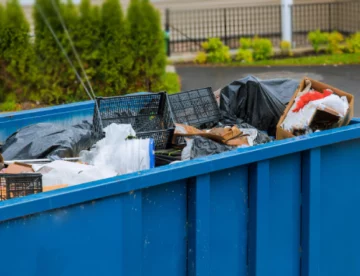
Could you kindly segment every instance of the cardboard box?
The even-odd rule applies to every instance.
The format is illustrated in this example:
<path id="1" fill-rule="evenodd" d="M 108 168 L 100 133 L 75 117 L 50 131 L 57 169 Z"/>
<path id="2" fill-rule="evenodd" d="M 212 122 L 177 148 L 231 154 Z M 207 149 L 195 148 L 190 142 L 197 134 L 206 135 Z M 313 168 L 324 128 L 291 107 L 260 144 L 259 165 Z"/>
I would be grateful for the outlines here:
<path id="1" fill-rule="evenodd" d="M 298 88 L 294 94 L 278 123 L 277 128 L 276 135 L 276 139 L 279 140 L 295 137 L 291 132 L 284 130 L 281 126 L 285 119 L 288 113 L 293 106 L 299 92 L 303 91 L 306 86 L 306 80 L 310 80 L 312 84 L 312 88 L 320 92 L 321 92 L 325 89 L 330 89 L 337 95 L 341 97 L 345 95 L 349 103 L 349 108 L 346 116 L 339 120 L 337 114 L 330 109 L 321 110 L 317 110 L 314 116 L 312 121 L 315 122 L 320 119 L 326 118 L 326 120 L 330 122 L 334 122 L 333 127 L 339 127 L 348 125 L 350 121 L 354 115 L 354 96 L 337 88 L 331 86 L 309 78 L 304 78 L 301 82 Z"/>

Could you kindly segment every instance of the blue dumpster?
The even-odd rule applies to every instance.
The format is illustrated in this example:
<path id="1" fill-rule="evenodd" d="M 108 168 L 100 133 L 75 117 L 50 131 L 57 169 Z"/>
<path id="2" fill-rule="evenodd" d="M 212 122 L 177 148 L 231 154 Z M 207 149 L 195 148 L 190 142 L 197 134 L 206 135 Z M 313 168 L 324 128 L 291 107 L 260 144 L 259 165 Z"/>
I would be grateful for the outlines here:
<path id="1" fill-rule="evenodd" d="M 360 154 L 360 120 L 353 120 L 349 126 L 295 138 L 167 166 L 17 199 L 0 202 L 0 247 L 1 275 L 41 276 L 106 275 L 146 275 L 167 276 L 174 275 L 281 276 L 360 275 L 360 224 L 356 218 L 360 207 L 360 187 L 357 172 L 359 165 L 357 159 Z M 0 142 L 20 127 L 38 122 L 51 121 L 66 125 L 92 117 L 93 103 L 86 102 L 44 109 L 0 115 Z"/>

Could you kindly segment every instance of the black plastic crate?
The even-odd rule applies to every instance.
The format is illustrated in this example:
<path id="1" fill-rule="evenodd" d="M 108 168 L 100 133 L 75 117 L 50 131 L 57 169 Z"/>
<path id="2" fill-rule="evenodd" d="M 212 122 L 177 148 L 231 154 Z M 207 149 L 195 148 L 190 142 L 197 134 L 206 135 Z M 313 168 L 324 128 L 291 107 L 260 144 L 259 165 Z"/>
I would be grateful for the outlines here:
<path id="1" fill-rule="evenodd" d="M 211 88 L 205 88 L 187 91 L 175 94 L 169 96 L 169 102 L 174 122 L 177 123 L 185 124 L 200 128 L 208 128 L 212 127 L 219 122 L 221 118 L 221 114 L 218 106 L 216 100 L 215 96 Z"/>
<path id="2" fill-rule="evenodd" d="M 131 124 L 138 138 L 150 138 L 154 139 L 156 149 L 166 149 L 171 143 L 172 136 L 174 131 L 174 124 L 170 112 L 167 94 L 163 92 L 161 93 L 155 93 L 130 96 L 102 97 L 97 98 L 97 102 L 99 109 L 98 113 L 95 108 L 94 113 L 93 122 L 95 133 L 101 133 L 105 127 L 113 123 L 120 124 Z"/>
<path id="3" fill-rule="evenodd" d="M 0 201 L 1 201 L 13 198 L 21 197 L 33 194 L 40 193 L 43 191 L 42 182 L 42 175 L 35 173 L 28 173 L 24 174 L 0 174 Z"/>

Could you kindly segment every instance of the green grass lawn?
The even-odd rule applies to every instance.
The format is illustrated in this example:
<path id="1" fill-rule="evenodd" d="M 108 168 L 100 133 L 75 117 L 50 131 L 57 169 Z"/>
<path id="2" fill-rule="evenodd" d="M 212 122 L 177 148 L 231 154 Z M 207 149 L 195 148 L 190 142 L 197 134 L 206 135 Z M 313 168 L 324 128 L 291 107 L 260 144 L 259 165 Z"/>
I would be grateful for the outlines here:
<path id="1" fill-rule="evenodd" d="M 292 58 L 276 59 L 270 60 L 256 61 L 252 63 L 248 63 L 234 62 L 229 64 L 225 64 L 221 66 L 278 66 L 283 66 L 316 65 L 343 65 L 356 64 L 360 64 L 360 53 L 355 53 L 353 54 L 342 54 L 326 55 L 312 56 Z"/>

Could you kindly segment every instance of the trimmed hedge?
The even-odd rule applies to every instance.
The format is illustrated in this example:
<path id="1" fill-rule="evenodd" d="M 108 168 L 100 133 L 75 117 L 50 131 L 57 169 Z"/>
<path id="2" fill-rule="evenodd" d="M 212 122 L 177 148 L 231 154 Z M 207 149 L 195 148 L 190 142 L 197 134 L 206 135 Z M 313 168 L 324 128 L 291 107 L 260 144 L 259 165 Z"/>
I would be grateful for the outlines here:
<path id="1" fill-rule="evenodd" d="M 166 56 L 159 12 L 152 6 L 148 0 L 132 0 L 126 18 L 118 0 L 106 0 L 101 7 L 91 5 L 91 0 L 82 0 L 79 6 L 75 6 L 71 0 L 65 1 L 55 0 L 71 37 L 82 61 L 83 66 L 96 94 L 100 96 L 109 96 L 125 94 L 129 92 L 144 91 L 151 91 L 165 86 L 169 79 L 165 75 Z M 85 78 L 80 69 L 52 2 L 48 0 L 36 0 L 33 15 L 34 19 L 35 35 L 34 39 L 29 36 L 30 27 L 24 16 L 19 0 L 8 0 L 6 7 L 0 6 L 0 101 L 13 101 L 17 102 L 30 101 L 37 101 L 43 104 L 57 104 L 81 100 L 88 98 L 83 88 L 77 79 L 73 70 L 68 63 L 44 21 L 41 12 L 45 15 L 50 24 L 79 73 Z"/>

